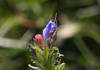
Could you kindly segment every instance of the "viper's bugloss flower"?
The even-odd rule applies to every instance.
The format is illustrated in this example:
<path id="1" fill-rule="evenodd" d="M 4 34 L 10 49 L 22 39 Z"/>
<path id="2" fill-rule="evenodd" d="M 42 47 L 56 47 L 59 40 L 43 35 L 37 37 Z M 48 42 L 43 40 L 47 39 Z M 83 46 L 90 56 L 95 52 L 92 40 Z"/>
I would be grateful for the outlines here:
<path id="1" fill-rule="evenodd" d="M 46 26 L 43 31 L 43 37 L 46 41 L 52 32 L 53 33 L 57 28 L 57 26 L 55 22 L 55 21 L 49 21 L 49 22 Z"/>
<path id="2" fill-rule="evenodd" d="M 42 40 L 42 35 L 41 34 L 37 34 L 36 36 L 35 34 L 35 40 L 37 44 L 37 45 L 42 46 L 43 38 Z"/>

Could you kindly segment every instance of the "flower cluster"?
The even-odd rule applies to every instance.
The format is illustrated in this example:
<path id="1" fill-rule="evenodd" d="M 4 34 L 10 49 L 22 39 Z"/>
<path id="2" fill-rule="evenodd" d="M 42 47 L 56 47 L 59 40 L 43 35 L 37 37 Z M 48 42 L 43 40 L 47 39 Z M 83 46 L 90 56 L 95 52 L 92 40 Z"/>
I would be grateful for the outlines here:
<path id="1" fill-rule="evenodd" d="M 65 63 L 62 63 L 61 57 L 64 55 L 60 54 L 60 53 L 57 47 L 53 47 L 53 46 L 54 45 L 51 45 L 52 43 L 54 40 L 56 33 L 57 27 L 57 23 L 56 25 L 55 21 L 49 21 L 49 22 L 46 26 L 43 31 L 43 35 L 39 34 L 35 35 L 35 41 L 34 45 L 30 45 L 29 48 L 33 54 L 32 57 L 33 55 L 32 62 L 34 64 L 30 65 L 29 63 L 29 67 L 33 69 L 34 70 L 34 69 L 37 70 L 63 70 L 65 65 Z M 51 47 L 49 46 L 52 46 L 52 47 Z"/>
<path id="2" fill-rule="evenodd" d="M 43 40 L 47 41 L 46 42 L 46 46 L 49 47 L 51 45 L 55 38 L 54 39 L 55 35 L 54 32 L 56 32 L 57 28 L 57 24 L 53 21 L 49 21 L 49 22 L 46 26 L 43 31 L 43 34 L 42 35 L 40 34 L 35 35 L 35 41 L 37 45 L 38 43 L 39 47 L 42 46 L 43 46 Z"/>

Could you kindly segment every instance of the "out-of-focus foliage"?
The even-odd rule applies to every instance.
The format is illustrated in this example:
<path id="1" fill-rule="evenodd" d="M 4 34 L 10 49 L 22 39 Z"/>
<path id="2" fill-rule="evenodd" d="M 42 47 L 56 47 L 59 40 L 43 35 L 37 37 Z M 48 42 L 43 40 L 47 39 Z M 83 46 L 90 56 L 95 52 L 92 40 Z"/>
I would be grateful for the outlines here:
<path id="1" fill-rule="evenodd" d="M 6 48 L 0 48 L 0 70 L 19 70 L 17 69 L 24 70 L 28 68 L 26 68 L 27 64 L 26 65 L 27 61 L 26 59 L 27 59 L 25 55 L 25 53 L 26 51 L 18 49 Z"/>

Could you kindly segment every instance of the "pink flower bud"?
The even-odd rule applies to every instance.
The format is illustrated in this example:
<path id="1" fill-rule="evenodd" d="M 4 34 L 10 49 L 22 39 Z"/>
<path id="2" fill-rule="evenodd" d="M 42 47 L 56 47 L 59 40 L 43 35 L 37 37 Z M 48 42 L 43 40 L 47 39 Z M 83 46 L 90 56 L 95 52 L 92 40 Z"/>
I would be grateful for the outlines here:
<path id="1" fill-rule="evenodd" d="M 43 43 L 42 36 L 41 34 L 37 34 L 36 36 L 35 34 L 35 40 L 37 44 L 38 45 L 40 46 L 38 47 L 42 46 L 42 41 Z"/>

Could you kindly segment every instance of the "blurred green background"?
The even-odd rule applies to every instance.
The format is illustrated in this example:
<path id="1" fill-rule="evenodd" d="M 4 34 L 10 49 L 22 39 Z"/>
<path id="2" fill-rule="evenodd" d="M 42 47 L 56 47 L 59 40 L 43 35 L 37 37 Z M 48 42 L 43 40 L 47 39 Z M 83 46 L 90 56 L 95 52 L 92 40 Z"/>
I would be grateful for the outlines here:
<path id="1" fill-rule="evenodd" d="M 60 14 L 59 15 L 57 19 L 61 24 L 61 25 L 69 22 L 69 21 L 74 23 L 71 24 L 77 24 L 77 23 L 81 26 L 81 30 L 72 36 L 69 37 L 63 40 L 61 44 L 58 44 L 60 51 L 65 55 L 64 60 L 66 62 L 66 66 L 68 66 L 69 70 L 100 70 L 100 27 L 100 1 L 98 0 L 0 0 L 0 70 L 29 70 L 28 63 L 30 63 L 30 59 L 29 57 L 30 53 L 27 49 L 26 46 L 35 34 L 40 33 L 42 33 L 43 27 L 46 25 L 48 21 L 54 18 L 55 14 L 56 13 Z M 73 32 L 69 27 L 69 30 L 67 31 Z"/>

